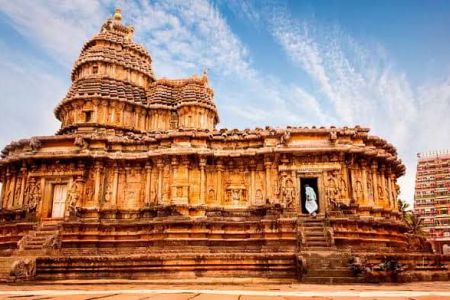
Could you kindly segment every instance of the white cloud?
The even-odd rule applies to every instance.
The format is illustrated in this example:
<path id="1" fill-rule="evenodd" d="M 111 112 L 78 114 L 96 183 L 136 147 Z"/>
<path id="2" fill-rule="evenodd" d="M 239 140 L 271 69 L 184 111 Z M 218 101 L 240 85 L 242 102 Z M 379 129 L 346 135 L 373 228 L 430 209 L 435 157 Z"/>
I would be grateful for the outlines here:
<path id="1" fill-rule="evenodd" d="M 402 197 L 409 201 L 413 201 L 416 160 L 415 153 L 427 149 L 450 148 L 450 136 L 445 128 L 450 128 L 450 90 L 449 81 L 442 83 L 436 83 L 417 88 L 411 86 L 404 73 L 394 68 L 385 50 L 379 45 L 365 45 L 356 41 L 337 28 L 326 28 L 314 23 L 314 28 L 307 22 L 293 19 L 285 9 L 281 8 L 268 18 L 269 28 L 275 39 L 294 63 L 309 75 L 318 88 L 319 94 L 324 97 L 318 109 L 330 107 L 334 110 L 337 123 L 341 125 L 350 125 L 359 124 L 370 127 L 374 133 L 386 139 L 397 147 L 401 158 L 405 159 L 407 173 L 400 181 L 402 189 Z"/>
<path id="2" fill-rule="evenodd" d="M 35 135 L 46 135 L 50 132 L 55 132 L 58 127 L 58 123 L 52 116 L 53 109 L 58 101 L 62 98 L 68 87 L 66 82 L 50 72 L 43 66 L 43 62 L 29 57 L 22 57 L 16 54 L 4 44 L 0 44 L 0 90 L 2 91 L 1 108 L 0 144 L 2 147 L 14 140 L 25 138 Z"/>
<path id="3" fill-rule="evenodd" d="M 64 66 L 71 66 L 79 52 L 84 42 L 88 39 L 91 34 L 98 31 L 98 27 L 104 20 L 106 16 L 106 6 L 110 1 L 102 1 L 80 0 L 65 1 L 49 0 L 51 1 L 37 0 L 30 1 L 22 0 L 17 0 L 13 1 L 5 0 L 0 0 L 0 10 L 9 17 L 10 23 L 17 31 L 40 47 L 43 47 L 53 58 Z"/>

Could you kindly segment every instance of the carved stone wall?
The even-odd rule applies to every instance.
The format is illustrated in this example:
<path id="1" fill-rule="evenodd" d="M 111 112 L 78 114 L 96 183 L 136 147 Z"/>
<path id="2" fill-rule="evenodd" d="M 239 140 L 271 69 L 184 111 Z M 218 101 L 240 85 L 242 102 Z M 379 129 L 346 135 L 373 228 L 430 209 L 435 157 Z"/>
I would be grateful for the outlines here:
<path id="1" fill-rule="evenodd" d="M 284 207 L 300 212 L 300 178 L 317 178 L 318 186 L 320 213 L 339 205 L 352 205 L 389 210 L 395 210 L 396 195 L 395 180 L 391 170 L 380 168 L 378 163 L 371 161 L 348 162 L 340 159 L 334 161 L 328 156 L 308 156 L 300 157 L 287 154 L 278 159 L 274 156 L 247 158 L 209 158 L 197 155 L 181 155 L 163 156 L 142 161 L 70 162 L 55 164 L 23 165 L 19 168 L 10 168 L 2 175 L 6 180 L 3 190 L 2 198 L 3 208 L 8 209 L 18 208 L 33 211 L 38 210 L 41 216 L 48 217 L 51 211 L 52 183 L 67 183 L 69 189 L 67 211 L 72 206 L 83 208 L 137 210 L 153 205 L 184 205 L 209 208 L 219 207 L 228 208 L 241 208 L 280 204 Z"/>

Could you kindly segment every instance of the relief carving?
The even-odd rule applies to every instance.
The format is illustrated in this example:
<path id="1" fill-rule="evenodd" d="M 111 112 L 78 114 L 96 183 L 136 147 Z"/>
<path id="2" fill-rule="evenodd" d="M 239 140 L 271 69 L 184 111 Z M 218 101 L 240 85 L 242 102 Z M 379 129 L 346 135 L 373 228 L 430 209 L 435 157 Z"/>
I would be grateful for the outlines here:
<path id="1" fill-rule="evenodd" d="M 73 182 L 68 192 L 66 202 L 68 208 L 69 214 L 69 215 L 73 215 L 76 216 L 78 212 L 80 204 L 79 202 L 80 198 L 80 196 L 82 193 L 82 184 L 81 182 L 78 178 L 77 180 Z"/>
<path id="2" fill-rule="evenodd" d="M 211 187 L 208 191 L 207 199 L 207 203 L 209 204 L 213 204 L 215 201 L 215 190 L 212 188 Z"/>
<path id="3" fill-rule="evenodd" d="M 93 201 L 94 193 L 94 183 L 95 185 L 94 176 L 94 172 L 90 171 L 88 177 L 86 184 L 85 193 L 85 199 L 88 203 Z"/>
<path id="4" fill-rule="evenodd" d="M 294 202 L 296 198 L 297 192 L 292 179 L 291 176 L 290 176 L 286 174 L 282 174 L 280 181 L 280 189 L 277 194 L 281 197 L 281 203 L 285 205 L 285 207 L 286 207 L 290 208 L 294 206 Z"/>
<path id="5" fill-rule="evenodd" d="M 30 139 L 30 146 L 32 150 L 33 153 L 37 152 L 42 146 L 42 144 L 40 140 L 38 138 L 34 137 Z"/>
<path id="6" fill-rule="evenodd" d="M 340 196 L 338 185 L 338 173 L 337 171 L 333 171 L 328 174 L 328 175 L 326 192 L 328 200 L 332 203 L 337 202 L 339 199 L 339 194 Z"/>
<path id="7" fill-rule="evenodd" d="M 341 199 L 345 199 L 347 196 L 347 184 L 344 178 L 341 178 L 339 182 L 339 189 L 341 197 Z"/>
<path id="8" fill-rule="evenodd" d="M 32 177 L 28 185 L 26 192 L 26 198 L 25 209 L 29 212 L 35 212 L 41 199 L 41 186 L 39 178 L 37 181 L 34 177 Z"/>
<path id="9" fill-rule="evenodd" d="M 255 195 L 255 199 L 257 204 L 263 204 L 263 194 L 261 189 L 257 189 Z"/>
<path id="10" fill-rule="evenodd" d="M 371 173 L 368 173 L 367 180 L 367 187 L 368 195 L 369 199 L 373 200 L 373 189 L 372 178 Z"/>
<path id="11" fill-rule="evenodd" d="M 19 260 L 15 261 L 12 265 L 10 273 L 11 277 L 12 276 L 17 280 L 29 280 L 33 278 L 35 276 L 36 272 L 36 263 L 34 259 L 32 259 L 26 258 L 28 259 Z"/>
<path id="12" fill-rule="evenodd" d="M 355 190 L 356 192 L 356 196 L 357 200 L 362 200 L 363 198 L 363 189 L 361 181 L 357 180 L 355 184 L 356 186 Z"/>
<path id="13" fill-rule="evenodd" d="M 22 179 L 21 177 L 17 177 L 16 188 L 15 187 L 14 198 L 14 206 L 20 205 L 19 204 L 18 202 L 20 198 L 21 188 L 21 183 Z"/>
<path id="14" fill-rule="evenodd" d="M 384 193 L 382 188 L 381 185 L 378 185 L 377 188 L 379 199 L 382 200 L 384 199 Z"/>

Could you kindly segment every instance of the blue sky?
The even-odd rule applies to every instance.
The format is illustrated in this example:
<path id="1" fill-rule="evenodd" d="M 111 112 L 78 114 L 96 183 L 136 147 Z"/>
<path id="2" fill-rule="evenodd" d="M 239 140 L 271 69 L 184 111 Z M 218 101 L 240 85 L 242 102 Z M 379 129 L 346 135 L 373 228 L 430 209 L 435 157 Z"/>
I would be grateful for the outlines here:
<path id="1" fill-rule="evenodd" d="M 383 137 L 396 146 L 400 156 L 407 166 L 407 173 L 400 181 L 402 191 L 401 198 L 413 200 L 416 152 L 450 148 L 450 50 L 450 1 L 350 0 L 343 1 L 203 0 L 146 1 L 78 0 L 69 1 L 55 0 L 14 1 L 0 0 L 0 89 L 1 93 L 0 146 L 4 146 L 11 141 L 32 136 L 53 134 L 59 126 L 53 115 L 53 109 L 64 96 L 70 84 L 69 76 L 71 68 L 84 42 L 97 32 L 106 18 L 118 7 L 122 8 L 125 22 L 135 25 L 135 40 L 145 45 L 152 56 L 155 73 L 159 77 L 184 77 L 198 74 L 207 68 L 221 117 L 220 127 L 245 128 L 269 125 L 276 126 L 351 126 L 358 125 L 370 127 L 371 133 Z"/>

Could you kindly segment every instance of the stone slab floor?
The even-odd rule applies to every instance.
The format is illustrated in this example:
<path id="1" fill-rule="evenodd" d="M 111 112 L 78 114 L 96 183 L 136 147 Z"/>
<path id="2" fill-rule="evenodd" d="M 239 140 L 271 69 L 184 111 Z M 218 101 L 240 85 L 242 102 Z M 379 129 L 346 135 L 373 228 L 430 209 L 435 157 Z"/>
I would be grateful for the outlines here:
<path id="1" fill-rule="evenodd" d="M 284 284 L 280 285 L 255 283 L 249 284 L 234 284 L 230 285 L 224 284 L 173 284 L 169 285 L 132 281 L 119 281 L 115 282 L 98 280 L 100 281 L 68 281 L 52 283 L 14 284 L 0 284 L 0 299 L 17 299 L 36 300 L 41 299 L 62 300 L 92 300 L 96 299 L 109 300 L 125 299 L 130 300 L 237 300 L 264 300 L 275 299 L 279 300 L 308 299 L 320 300 L 327 299 L 381 299 L 385 300 L 392 299 L 450 299 L 450 282 L 424 282 L 401 284 L 382 284 L 326 285 L 300 284 Z"/>

